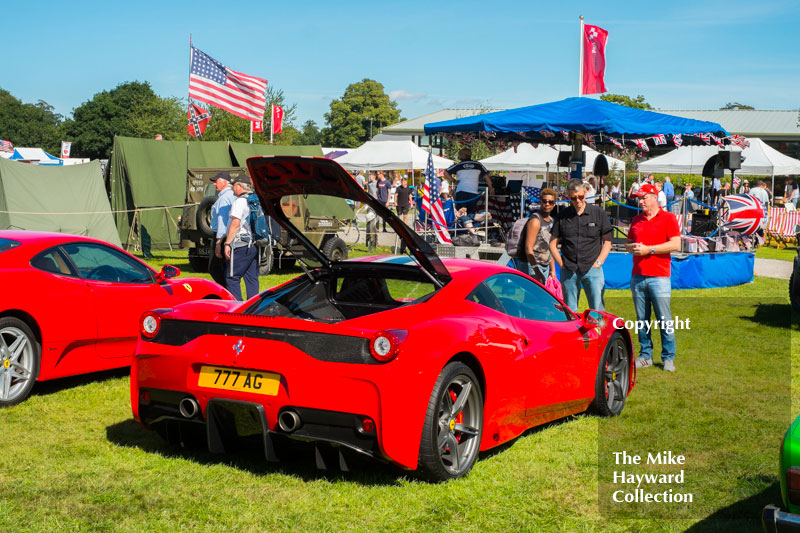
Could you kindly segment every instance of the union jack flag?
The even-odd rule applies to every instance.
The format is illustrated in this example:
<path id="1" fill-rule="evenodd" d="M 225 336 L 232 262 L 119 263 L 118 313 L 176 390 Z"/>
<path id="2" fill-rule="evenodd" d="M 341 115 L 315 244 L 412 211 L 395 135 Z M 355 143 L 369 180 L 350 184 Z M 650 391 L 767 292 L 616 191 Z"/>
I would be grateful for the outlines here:
<path id="1" fill-rule="evenodd" d="M 712 134 L 709 134 L 710 138 L 719 146 L 723 146 L 723 143 L 719 138 Z"/>
<path id="2" fill-rule="evenodd" d="M 733 180 L 733 186 L 737 188 L 741 185 L 741 181 L 739 177 L 734 175 Z"/>
<path id="3" fill-rule="evenodd" d="M 542 136 L 546 138 L 550 138 L 555 137 L 555 133 L 551 131 L 545 130 L 540 130 L 539 132 Z"/>
<path id="4" fill-rule="evenodd" d="M 763 224 L 765 220 L 764 207 L 760 200 L 748 194 L 739 194 L 722 197 L 723 204 L 719 214 L 725 227 L 743 234 L 748 235 L 755 233 Z"/>
<path id="5" fill-rule="evenodd" d="M 596 145 L 593 134 L 586 134 L 585 139 L 588 145 L 594 149 L 596 149 Z"/>
<path id="6" fill-rule="evenodd" d="M 649 151 L 649 147 L 647 145 L 646 139 L 639 138 L 637 139 L 633 139 L 633 140 L 641 150 L 645 151 Z"/>
<path id="7" fill-rule="evenodd" d="M 710 144 L 710 134 L 706 134 L 700 133 L 702 134 L 697 134 L 697 137 L 701 139 L 706 145 Z"/>
<path id="8" fill-rule="evenodd" d="M 623 144 L 618 140 L 612 137 L 609 138 L 609 139 L 611 143 L 621 149 L 623 148 Z"/>
<path id="9" fill-rule="evenodd" d="M 13 153 L 14 149 L 13 145 L 10 141 L 6 140 L 0 140 L 0 152 L 6 152 Z"/>
<path id="10" fill-rule="evenodd" d="M 569 140 L 569 133 L 565 130 L 560 130 L 560 132 L 565 140 Z"/>
<path id="11" fill-rule="evenodd" d="M 665 145 L 667 141 L 666 142 L 666 138 L 664 134 L 659 134 L 652 137 L 655 145 Z"/>
<path id="12" fill-rule="evenodd" d="M 676 147 L 680 147 L 682 144 L 682 135 L 680 134 L 677 134 L 673 135 L 673 142 Z"/>
<path id="13" fill-rule="evenodd" d="M 422 206 L 423 210 L 429 213 L 435 232 L 438 241 L 443 244 L 452 244 L 452 242 L 447 227 L 440 197 L 441 179 L 437 177 L 434 169 L 432 157 L 432 151 L 429 151 L 429 156 L 426 168 Z"/>
<path id="14" fill-rule="evenodd" d="M 750 143 L 746 139 L 744 136 L 736 135 L 734 135 L 730 137 L 732 144 L 744 148 L 750 147 Z"/>

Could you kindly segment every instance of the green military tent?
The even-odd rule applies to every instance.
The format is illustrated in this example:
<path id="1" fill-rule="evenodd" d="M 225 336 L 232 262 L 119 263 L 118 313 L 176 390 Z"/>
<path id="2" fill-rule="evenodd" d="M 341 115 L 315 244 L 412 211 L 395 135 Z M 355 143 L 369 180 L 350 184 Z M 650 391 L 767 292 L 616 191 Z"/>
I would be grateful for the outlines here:
<path id="1" fill-rule="evenodd" d="M 120 239 L 126 247 L 143 245 L 158 249 L 177 247 L 180 239 L 178 219 L 186 202 L 187 168 L 220 168 L 244 166 L 247 158 L 260 155 L 323 155 L 320 146 L 287 146 L 218 142 L 161 141 L 116 136 L 114 142 L 108 185 Z"/>
<path id="2" fill-rule="evenodd" d="M 104 185 L 99 161 L 67 166 L 44 166 L 21 163 L 0 158 L 0 229 L 17 229 L 49 231 L 90 236 L 119 246 L 120 242 Z"/>

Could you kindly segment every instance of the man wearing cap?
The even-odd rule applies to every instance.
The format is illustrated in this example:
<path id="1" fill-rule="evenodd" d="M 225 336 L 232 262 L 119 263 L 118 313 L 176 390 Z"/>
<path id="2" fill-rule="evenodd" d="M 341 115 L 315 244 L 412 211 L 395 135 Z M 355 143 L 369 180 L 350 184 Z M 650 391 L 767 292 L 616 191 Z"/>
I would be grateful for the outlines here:
<path id="1" fill-rule="evenodd" d="M 550 249 L 553 258 L 561 269 L 560 279 L 565 303 L 572 309 L 577 311 L 581 288 L 586 290 L 589 308 L 603 311 L 604 274 L 602 266 L 611 249 L 611 239 L 612 227 L 602 207 L 586 204 L 586 187 L 580 179 L 573 179 L 568 182 L 567 191 L 571 205 L 559 214 L 551 232 Z"/>
<path id="2" fill-rule="evenodd" d="M 453 165 L 444 171 L 445 180 L 451 180 L 455 178 L 457 181 L 455 196 L 456 210 L 466 206 L 468 215 L 474 214 L 477 210 L 477 205 L 480 199 L 479 188 L 480 178 L 483 177 L 486 179 L 487 188 L 490 196 L 494 195 L 493 187 L 488 172 L 484 166 L 479 162 L 472 160 L 472 152 L 470 148 L 463 147 L 459 150 L 458 155 L 460 162 Z"/>
<path id="3" fill-rule="evenodd" d="M 630 285 L 638 324 L 651 324 L 651 304 L 658 321 L 662 347 L 661 354 L 664 371 L 675 372 L 675 359 L 676 350 L 674 328 L 661 326 L 673 320 L 670 309 L 671 287 L 670 270 L 671 262 L 670 253 L 679 250 L 681 241 L 680 231 L 675 214 L 659 209 L 658 198 L 658 190 L 650 184 L 644 184 L 636 194 L 642 213 L 633 218 L 626 245 L 626 250 L 634 255 L 632 273 Z M 636 362 L 637 369 L 653 366 L 651 328 L 639 328 L 638 337 L 641 348 L 640 355 Z"/>
<path id="4" fill-rule="evenodd" d="M 252 235 L 249 222 L 250 209 L 247 204 L 247 198 L 251 192 L 251 181 L 248 174 L 244 173 L 232 179 L 233 187 L 233 193 L 236 197 L 231 206 L 228 230 L 224 245 L 224 253 L 227 260 L 226 269 L 226 287 L 238 300 L 242 300 L 241 285 L 241 279 L 244 278 L 247 296 L 248 300 L 258 294 L 258 248 L 255 244 Z"/>
<path id="5" fill-rule="evenodd" d="M 229 173 L 222 170 L 209 179 L 214 184 L 217 191 L 217 198 L 210 211 L 211 228 L 215 235 L 215 243 L 214 248 L 209 258 L 209 273 L 216 282 L 224 287 L 226 283 L 225 276 L 225 259 L 223 253 L 222 245 L 227 234 L 230 209 L 235 197 L 230 184 L 231 177 Z"/>

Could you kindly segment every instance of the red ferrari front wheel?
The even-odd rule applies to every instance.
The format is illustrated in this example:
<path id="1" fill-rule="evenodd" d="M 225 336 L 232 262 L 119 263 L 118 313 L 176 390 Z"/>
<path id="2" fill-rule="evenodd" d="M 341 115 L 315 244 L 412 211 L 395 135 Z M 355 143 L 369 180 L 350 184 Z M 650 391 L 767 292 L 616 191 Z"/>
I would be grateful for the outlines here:
<path id="1" fill-rule="evenodd" d="M 595 398 L 592 404 L 593 411 L 602 416 L 616 416 L 622 411 L 629 391 L 631 366 L 631 354 L 627 344 L 619 332 L 614 332 L 610 338 L 600 362 L 596 379 L 596 391 Z"/>
<path id="2" fill-rule="evenodd" d="M 0 407 L 4 407 L 18 404 L 28 397 L 38 376 L 40 361 L 40 345 L 30 328 L 26 323 L 14 317 L 0 318 Z"/>
<path id="3" fill-rule="evenodd" d="M 477 458 L 481 439 L 483 420 L 483 401 L 481 387 L 473 371 L 461 362 L 452 362 L 443 369 L 432 391 L 424 425 L 420 448 L 419 463 L 420 473 L 429 479 L 436 481 L 445 481 L 461 477 L 470 471 Z"/>

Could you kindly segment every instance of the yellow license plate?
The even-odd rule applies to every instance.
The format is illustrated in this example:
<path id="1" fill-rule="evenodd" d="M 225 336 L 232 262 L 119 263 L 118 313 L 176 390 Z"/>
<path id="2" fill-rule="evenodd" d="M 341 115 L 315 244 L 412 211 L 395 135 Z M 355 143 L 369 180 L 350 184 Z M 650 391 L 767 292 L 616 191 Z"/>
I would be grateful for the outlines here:
<path id="1" fill-rule="evenodd" d="M 198 380 L 198 386 L 202 387 L 275 396 L 278 392 L 280 381 L 279 374 L 242 369 L 223 367 L 210 366 L 202 365 Z"/>

